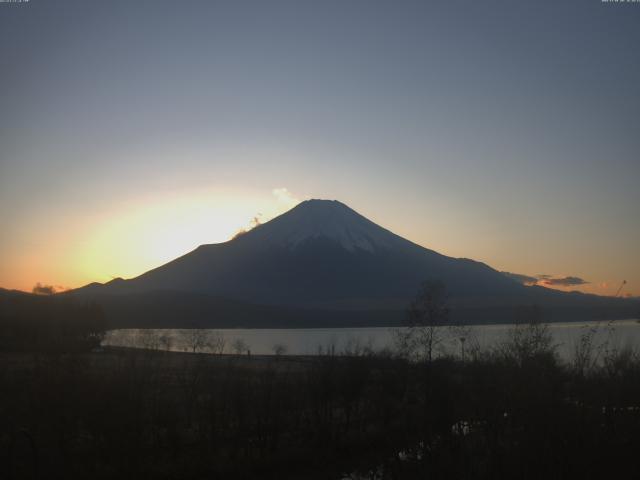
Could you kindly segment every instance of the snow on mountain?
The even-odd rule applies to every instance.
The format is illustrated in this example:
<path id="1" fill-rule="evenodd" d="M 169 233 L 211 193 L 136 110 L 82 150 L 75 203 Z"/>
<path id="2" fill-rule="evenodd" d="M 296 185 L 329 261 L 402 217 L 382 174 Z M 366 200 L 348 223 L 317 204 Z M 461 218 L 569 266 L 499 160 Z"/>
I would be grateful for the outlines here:
<path id="1" fill-rule="evenodd" d="M 329 240 L 337 243 L 350 252 L 361 250 L 372 252 L 393 248 L 409 242 L 370 221 L 342 203 L 335 200 L 313 200 L 305 201 L 283 215 L 248 232 L 245 239 L 273 246 L 277 246 L 295 249 L 310 240 L 323 239 Z"/>

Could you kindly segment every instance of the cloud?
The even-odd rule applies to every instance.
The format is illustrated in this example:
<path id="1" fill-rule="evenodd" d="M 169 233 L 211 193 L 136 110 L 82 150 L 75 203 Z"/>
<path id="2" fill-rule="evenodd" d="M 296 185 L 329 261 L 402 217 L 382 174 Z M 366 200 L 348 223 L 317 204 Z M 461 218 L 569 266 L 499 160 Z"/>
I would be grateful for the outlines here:
<path id="1" fill-rule="evenodd" d="M 273 188 L 272 193 L 278 202 L 279 203 L 286 206 L 290 208 L 300 203 L 300 200 L 293 195 L 287 188 L 283 187 L 279 188 Z"/>
<path id="2" fill-rule="evenodd" d="M 514 273 L 504 271 L 500 273 L 524 285 L 533 285 L 538 282 L 538 278 L 522 274 Z"/>
<path id="3" fill-rule="evenodd" d="M 584 285 L 589 283 L 591 283 L 579 277 L 571 276 L 565 276 L 567 277 L 555 278 L 546 278 L 542 280 L 543 284 L 551 286 L 560 286 L 564 287 Z"/>
<path id="4" fill-rule="evenodd" d="M 579 277 L 571 276 L 557 277 L 553 275 L 545 274 L 539 274 L 535 276 L 508 272 L 500 272 L 508 277 L 524 285 L 541 285 L 553 287 L 568 287 L 584 285 L 591 283 Z"/>
<path id="5" fill-rule="evenodd" d="M 232 238 L 230 239 L 234 240 L 244 235 L 248 232 L 246 229 L 243 228 L 239 230 L 232 236 Z"/>
<path id="6" fill-rule="evenodd" d="M 39 282 L 32 288 L 32 293 L 39 295 L 52 295 L 59 292 L 67 290 L 68 289 L 64 287 L 59 285 L 58 286 L 42 284 Z"/>
<path id="7" fill-rule="evenodd" d="M 233 235 L 232 239 L 234 239 L 238 238 L 247 233 L 252 229 L 258 226 L 262 223 L 261 219 L 262 213 L 259 213 L 253 217 L 249 223 L 250 224 L 246 227 L 241 228 Z"/>

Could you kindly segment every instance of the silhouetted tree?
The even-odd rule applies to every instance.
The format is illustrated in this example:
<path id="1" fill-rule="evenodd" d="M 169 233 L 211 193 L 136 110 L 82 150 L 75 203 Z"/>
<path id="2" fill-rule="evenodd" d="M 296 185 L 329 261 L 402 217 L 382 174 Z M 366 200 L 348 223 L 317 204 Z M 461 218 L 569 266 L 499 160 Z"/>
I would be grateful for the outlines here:
<path id="1" fill-rule="evenodd" d="M 220 354 L 224 353 L 227 341 L 223 334 L 220 332 L 216 331 L 214 332 L 210 332 L 209 339 L 209 348 L 213 353 Z"/>
<path id="2" fill-rule="evenodd" d="M 209 343 L 208 333 L 207 329 L 191 329 L 183 331 L 185 343 L 192 352 L 192 353 L 196 353 L 211 345 Z"/>
<path id="3" fill-rule="evenodd" d="M 408 308 L 406 320 L 406 329 L 398 331 L 396 339 L 400 350 L 405 356 L 423 358 L 429 362 L 433 360 L 434 349 L 445 339 L 445 333 L 441 328 L 449 323 L 449 317 L 448 297 L 444 283 L 436 281 L 427 281 L 422 284 L 418 292 Z"/>
<path id="4" fill-rule="evenodd" d="M 516 324 L 513 329 L 509 331 L 508 338 L 499 348 L 502 354 L 512 360 L 521 365 L 531 359 L 538 358 L 542 356 L 555 355 L 555 347 L 553 344 L 553 338 L 550 332 L 547 324 L 543 323 L 540 308 L 534 305 L 530 307 L 520 307 L 516 314 Z"/>
<path id="5" fill-rule="evenodd" d="M 248 346 L 246 342 L 242 339 L 240 338 L 236 338 L 238 339 L 235 339 L 232 345 L 233 351 L 238 355 L 243 353 L 248 350 Z"/>
<path id="6" fill-rule="evenodd" d="M 274 355 L 279 356 L 286 354 L 287 350 L 287 349 L 286 345 L 279 343 L 274 345 L 273 344 L 272 350 L 274 354 Z"/>
<path id="7" fill-rule="evenodd" d="M 159 350 L 162 343 L 160 335 L 155 331 L 151 329 L 139 329 L 137 333 L 138 345 L 142 348 L 146 350 Z"/>

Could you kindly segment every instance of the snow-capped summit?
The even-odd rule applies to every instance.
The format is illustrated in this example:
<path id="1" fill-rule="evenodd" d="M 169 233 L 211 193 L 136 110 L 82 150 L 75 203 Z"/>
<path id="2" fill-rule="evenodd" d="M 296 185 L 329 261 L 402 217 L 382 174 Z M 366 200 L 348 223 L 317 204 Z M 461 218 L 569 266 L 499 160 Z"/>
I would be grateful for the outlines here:
<path id="1" fill-rule="evenodd" d="M 364 250 L 370 252 L 392 248 L 406 242 L 404 239 L 377 225 L 342 203 L 336 200 L 322 200 L 314 199 L 302 202 L 285 214 L 280 216 L 265 224 L 260 225 L 249 232 L 243 241 L 253 241 L 260 242 L 265 245 L 285 247 L 291 249 L 295 249 L 306 242 L 312 240 L 328 240 L 338 244 L 348 251 Z"/>

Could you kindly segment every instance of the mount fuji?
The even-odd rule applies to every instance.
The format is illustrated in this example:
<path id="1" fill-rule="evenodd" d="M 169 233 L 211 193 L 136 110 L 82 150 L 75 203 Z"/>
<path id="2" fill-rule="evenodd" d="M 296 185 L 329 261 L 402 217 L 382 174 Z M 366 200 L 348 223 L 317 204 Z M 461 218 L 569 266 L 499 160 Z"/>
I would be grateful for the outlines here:
<path id="1" fill-rule="evenodd" d="M 469 259 L 448 257 L 413 243 L 377 225 L 338 201 L 308 200 L 270 221 L 224 243 L 203 245 L 181 257 L 132 279 L 117 279 L 105 284 L 94 283 L 73 291 L 69 295 L 93 299 L 104 305 L 109 317 L 115 324 L 171 326 L 201 325 L 212 326 L 294 326 L 383 325 L 399 323 L 408 303 L 423 281 L 436 280 L 445 283 L 455 315 L 475 321 L 511 321 L 516 306 L 536 304 L 556 312 L 565 319 L 579 311 L 581 315 L 595 306 L 611 308 L 613 299 L 580 294 L 569 294 L 538 287 L 526 287 L 484 264 Z"/>

